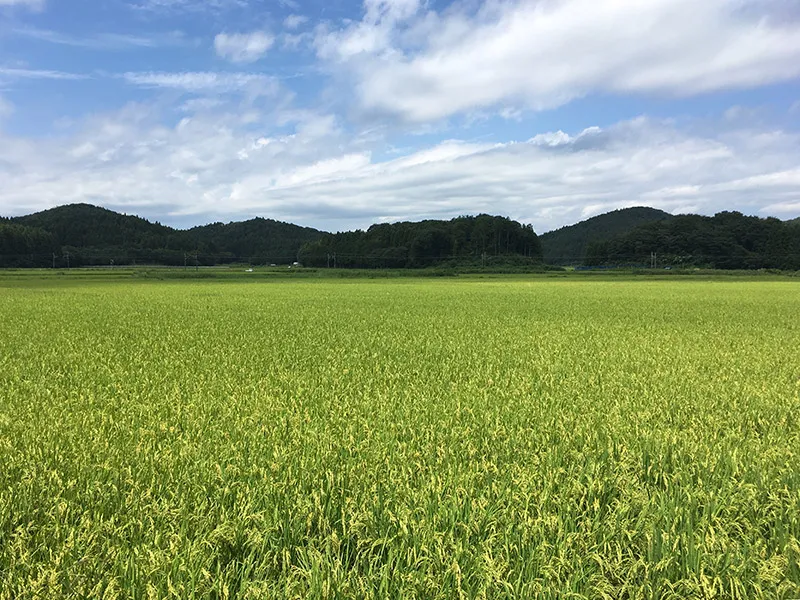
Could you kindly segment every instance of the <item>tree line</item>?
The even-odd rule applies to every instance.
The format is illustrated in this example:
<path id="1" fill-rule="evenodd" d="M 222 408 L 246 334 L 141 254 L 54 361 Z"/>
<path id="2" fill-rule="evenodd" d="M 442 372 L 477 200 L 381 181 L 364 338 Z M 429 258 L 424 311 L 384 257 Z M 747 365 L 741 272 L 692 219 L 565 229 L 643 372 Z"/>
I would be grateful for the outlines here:
<path id="1" fill-rule="evenodd" d="M 611 239 L 631 231 L 639 226 L 656 221 L 673 218 L 671 214 L 648 207 L 630 207 L 609 212 L 587 219 L 578 223 L 550 231 L 540 236 L 542 244 L 544 262 L 553 265 L 579 265 L 585 257 L 588 246 L 592 243 Z"/>
<path id="2" fill-rule="evenodd" d="M 689 267 L 704 267 L 718 269 L 773 269 L 800 270 L 800 226 L 795 222 L 785 222 L 775 218 L 761 218 L 727 210 L 710 217 L 695 215 L 682 215 L 642 225 L 611 239 L 594 242 L 588 245 L 584 262 L 590 266 L 649 265 L 655 253 L 658 266 Z"/>
<path id="3" fill-rule="evenodd" d="M 299 253 L 300 260 L 304 265 L 317 267 L 378 268 L 421 268 L 437 265 L 458 265 L 489 266 L 534 264 L 541 262 L 541 244 L 531 225 L 524 225 L 504 217 L 482 214 L 477 216 L 461 216 L 448 221 L 434 220 L 377 224 L 368 229 L 327 235 L 303 245 Z"/>
<path id="4" fill-rule="evenodd" d="M 58 207 L 23 217 L 0 219 L 0 267 L 51 267 L 108 265 L 112 260 L 115 265 L 152 264 L 180 266 L 223 264 L 245 260 L 259 264 L 295 261 L 301 245 L 324 234 L 320 231 L 268 219 L 259 218 L 228 224 L 218 223 L 180 230 L 132 216 L 85 204 Z"/>
<path id="5" fill-rule="evenodd" d="M 225 224 L 217 223 L 182 230 L 86 204 L 59 207 L 23 217 L 0 218 L 0 267 L 48 267 L 150 264 L 189 266 L 248 262 L 252 264 L 285 264 L 297 261 L 312 267 L 367 268 L 421 268 L 433 266 L 519 267 L 547 263 L 598 266 L 650 266 L 655 253 L 658 266 L 751 269 L 768 268 L 800 271 L 800 222 L 747 216 L 737 212 L 721 212 L 712 217 L 693 215 L 674 216 L 644 207 L 615 211 L 538 237 L 532 227 L 507 218 L 484 214 L 444 220 L 376 224 L 367 229 L 333 234 L 263 218 Z"/>

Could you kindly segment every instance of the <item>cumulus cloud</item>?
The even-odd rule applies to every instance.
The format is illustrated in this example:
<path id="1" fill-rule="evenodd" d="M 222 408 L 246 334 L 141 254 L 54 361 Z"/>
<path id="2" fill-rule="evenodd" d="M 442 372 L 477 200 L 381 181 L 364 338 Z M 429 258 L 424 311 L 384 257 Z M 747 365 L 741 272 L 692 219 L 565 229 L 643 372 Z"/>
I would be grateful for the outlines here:
<path id="1" fill-rule="evenodd" d="M 733 88 L 748 88 L 792 79 L 800 75 L 800 20 L 787 17 L 784 5 L 773 0 L 703 0 L 514 0 L 481 3 L 475 11 L 472 2 L 439 13 L 425 9 L 418 0 L 364 0 L 362 20 L 339 28 L 325 26 L 318 28 L 315 45 L 319 56 L 336 72 L 353 79 L 361 108 L 381 114 L 395 115 L 407 121 L 424 122 L 474 110 L 513 105 L 535 110 L 551 108 L 592 93 L 629 93 L 685 96 Z"/>
<path id="2" fill-rule="evenodd" d="M 88 119 L 74 135 L 55 137 L 40 144 L 0 133 L 0 205 L 3 214 L 19 214 L 69 202 L 92 202 L 169 222 L 194 223 L 259 215 L 335 230 L 366 226 L 382 220 L 454 217 L 460 214 L 484 212 L 507 215 L 530 223 L 540 232 L 618 207 L 646 204 L 674 212 L 697 211 L 708 214 L 721 210 L 737 209 L 752 214 L 796 217 L 800 203 L 800 134 L 781 130 L 741 128 L 722 118 L 702 134 L 643 117 L 611 126 L 574 132 L 541 132 L 523 139 L 492 143 L 446 140 L 390 160 L 380 159 L 386 149 L 383 141 L 346 133 L 331 114 L 308 111 L 262 111 L 254 121 L 239 104 L 199 103 L 174 126 L 164 126 L 154 106 L 132 105 L 118 112 Z"/>
<path id="3" fill-rule="evenodd" d="M 396 33 L 395 29 L 404 26 L 408 20 L 418 12 L 421 6 L 419 0 L 364 0 L 364 17 L 361 22 L 353 24 L 342 30 L 332 30 L 324 24 L 318 28 L 315 43 L 319 57 L 343 64 L 352 59 L 361 59 L 370 55 L 377 58 L 382 54 L 398 54 L 398 50 L 391 49 L 391 44 Z"/>
<path id="4" fill-rule="evenodd" d="M 267 53 L 274 43 L 274 36 L 262 31 L 256 31 L 249 33 L 237 33 L 233 34 L 221 33 L 215 37 L 214 45 L 217 55 L 235 63 L 248 63 L 255 62 Z"/>

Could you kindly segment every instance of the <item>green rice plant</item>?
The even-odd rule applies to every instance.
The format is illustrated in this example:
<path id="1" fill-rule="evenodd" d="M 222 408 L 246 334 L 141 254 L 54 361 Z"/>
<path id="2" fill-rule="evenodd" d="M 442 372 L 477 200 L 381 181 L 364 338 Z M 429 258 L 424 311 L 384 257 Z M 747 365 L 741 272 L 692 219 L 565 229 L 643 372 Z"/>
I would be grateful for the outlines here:
<path id="1" fill-rule="evenodd" d="M 603 281 L 500 278 L 483 280 L 123 281 L 0 286 L 0 598 L 649 598 L 800 598 L 800 295 L 796 283 L 783 281 Z"/>

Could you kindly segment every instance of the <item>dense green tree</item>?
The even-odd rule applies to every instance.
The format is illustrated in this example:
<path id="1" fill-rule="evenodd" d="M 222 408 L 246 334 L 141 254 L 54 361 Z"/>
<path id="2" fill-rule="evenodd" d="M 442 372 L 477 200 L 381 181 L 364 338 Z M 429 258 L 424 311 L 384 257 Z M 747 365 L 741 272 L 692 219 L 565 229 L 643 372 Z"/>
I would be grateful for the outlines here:
<path id="1" fill-rule="evenodd" d="M 629 232 L 641 225 L 672 218 L 670 214 L 663 211 L 647 207 L 635 207 L 617 210 L 594 217 L 581 222 L 540 235 L 544 260 L 547 264 L 560 265 L 581 264 L 589 246 Z"/>
<path id="2" fill-rule="evenodd" d="M 251 220 L 226 224 L 219 223 L 193 228 L 185 232 L 184 238 L 190 246 L 195 246 L 203 255 L 217 255 L 224 253 L 239 257 L 247 257 L 252 262 L 261 264 L 266 263 L 289 263 L 297 260 L 299 250 L 304 243 L 318 239 L 323 234 L 315 229 L 302 227 L 268 219 L 256 218 Z"/>
<path id="3" fill-rule="evenodd" d="M 7 220 L 1 220 L 0 225 L 0 266 L 11 267 L 34 267 L 51 266 L 53 254 L 58 248 L 53 236 L 42 229 L 15 224 Z"/>
<path id="4" fill-rule="evenodd" d="M 651 253 L 656 253 L 659 266 L 690 266 L 724 269 L 756 269 L 761 268 L 800 269 L 800 227 L 777 219 L 746 216 L 738 212 L 721 212 L 712 217 L 685 215 L 640 226 L 621 236 L 590 244 L 585 258 L 586 265 L 649 265 Z"/>
<path id="5" fill-rule="evenodd" d="M 302 244 L 320 237 L 323 233 L 313 229 L 267 219 L 258 218 L 243 222 L 224 224 L 218 223 L 186 230 L 178 230 L 134 216 L 125 215 L 87 204 L 73 204 L 52 209 L 26 216 L 3 220 L 0 224 L 44 233 L 48 237 L 22 246 L 20 241 L 8 242 L 0 249 L 0 266 L 32 266 L 32 252 L 37 266 L 53 265 L 52 253 L 57 255 L 56 266 L 115 265 L 132 264 L 201 265 L 222 264 L 235 261 L 245 261 L 259 264 L 277 262 L 285 263 L 294 261 Z M 19 253 L 29 255 L 23 262 L 19 257 Z M 6 233 L 4 239 L 11 239 L 11 233 Z M 18 231 L 13 239 L 21 238 Z"/>
<path id="6" fill-rule="evenodd" d="M 298 260 L 307 265 L 370 268 L 401 268 L 440 265 L 528 265 L 549 258 L 554 264 L 576 263 L 575 256 L 584 256 L 587 265 L 648 265 L 652 251 L 657 254 L 660 266 L 700 266 L 727 269 L 779 268 L 800 270 L 800 219 L 789 221 L 744 216 L 737 212 L 723 212 L 711 217 L 688 215 L 673 217 L 664 212 L 642 207 L 615 211 L 538 237 L 531 227 L 503 217 L 486 215 L 464 216 L 447 221 L 437 220 L 376 224 L 366 230 L 332 234 L 264 218 L 226 224 L 218 223 L 182 230 L 86 204 L 74 204 L 15 218 L 0 218 L 0 267 L 34 267 L 126 264 L 209 265 L 244 261 L 256 264 L 289 263 Z"/>
<path id="7" fill-rule="evenodd" d="M 324 266 L 378 268 L 424 267 L 445 264 L 484 264 L 489 257 L 496 266 L 501 258 L 522 257 L 529 263 L 541 261 L 541 244 L 531 225 L 524 225 L 503 217 L 479 215 L 459 217 L 448 221 L 431 220 L 374 225 L 367 230 L 331 234 L 303 246 L 300 252 L 301 262 L 311 266 Z"/>

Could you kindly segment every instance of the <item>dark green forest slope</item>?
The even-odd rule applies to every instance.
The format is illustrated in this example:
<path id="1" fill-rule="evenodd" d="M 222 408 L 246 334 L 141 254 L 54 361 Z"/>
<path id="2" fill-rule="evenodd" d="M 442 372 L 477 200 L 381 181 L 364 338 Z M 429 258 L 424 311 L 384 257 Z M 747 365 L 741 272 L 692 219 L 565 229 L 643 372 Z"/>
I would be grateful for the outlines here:
<path id="1" fill-rule="evenodd" d="M 8 263 L 12 263 L 18 260 L 24 260 L 32 254 L 42 254 L 47 255 L 53 253 L 59 248 L 52 234 L 40 228 L 30 227 L 14 223 L 10 220 L 0 218 L 0 266 L 16 266 Z"/>
<path id="2" fill-rule="evenodd" d="M 640 226 L 625 234 L 608 240 L 592 242 L 587 249 L 586 265 L 648 265 L 655 252 L 658 266 L 693 267 L 705 267 L 721 269 L 747 269 L 770 268 L 795 270 L 800 269 L 800 228 L 796 224 L 775 219 L 746 216 L 738 212 L 721 212 L 712 217 L 693 215 L 682 215 Z"/>
<path id="3" fill-rule="evenodd" d="M 669 219 L 673 216 L 663 211 L 647 207 L 635 207 L 617 210 L 594 217 L 570 226 L 565 227 L 540 235 L 544 261 L 548 264 L 558 265 L 581 264 L 584 259 L 587 248 L 590 244 L 613 238 L 618 235 L 628 232 L 643 224 Z"/>
<path id="4" fill-rule="evenodd" d="M 531 225 L 523 225 L 507 218 L 482 214 L 477 216 L 465 216 L 446 221 L 433 220 L 379 224 L 371 226 L 368 230 L 331 234 L 303 246 L 300 252 L 300 260 L 307 266 L 330 266 L 364 268 L 387 268 L 426 267 L 435 264 L 481 265 L 488 266 L 537 264 L 541 262 L 541 244 Z"/>
<path id="5" fill-rule="evenodd" d="M 294 261 L 302 245 L 323 235 L 321 231 L 272 220 L 259 218 L 227 224 L 217 223 L 187 230 L 178 230 L 134 216 L 125 215 L 87 204 L 75 204 L 55 208 L 30 215 L 0 221 L 0 266 L 68 266 L 122 264 L 222 264 L 238 260 L 265 263 Z"/>
<path id="6" fill-rule="evenodd" d="M 256 218 L 247 221 L 226 223 L 216 223 L 192 228 L 182 233 L 187 242 L 202 254 L 217 257 L 217 262 L 226 262 L 225 257 L 248 257 L 252 263 L 289 263 L 297 260 L 298 253 L 303 244 L 319 239 L 325 233 L 315 229 L 303 227 L 269 219 Z"/>
<path id="7" fill-rule="evenodd" d="M 225 224 L 217 223 L 181 230 L 87 204 L 77 204 L 59 207 L 22 217 L 0 220 L 0 267 L 90 266 L 116 264 L 212 265 L 243 261 L 258 264 L 285 264 L 300 260 L 311 266 L 364 267 L 420 267 L 451 262 L 491 265 L 528 264 L 541 262 L 541 251 L 538 239 L 532 228 L 502 217 L 462 217 L 448 221 L 428 221 L 375 225 L 368 230 L 334 234 L 263 218 Z"/>
<path id="8" fill-rule="evenodd" d="M 287 264 L 297 260 L 310 267 L 396 268 L 459 265 L 498 267 L 544 263 L 601 266 L 649 266 L 654 252 L 659 266 L 753 269 L 758 268 L 800 269 L 800 218 L 789 221 L 745 216 L 737 212 L 724 212 L 711 217 L 695 215 L 673 216 L 655 209 L 641 207 L 618 210 L 539 236 L 528 226 L 504 217 L 485 215 L 459 217 L 448 221 L 432 220 L 373 225 L 370 229 L 333 234 L 263 218 L 225 224 L 218 223 L 181 230 L 87 204 L 67 205 L 18 218 L 0 218 L 0 267 L 61 267 L 116 264 L 210 265 L 243 262 L 258 264 Z"/>

